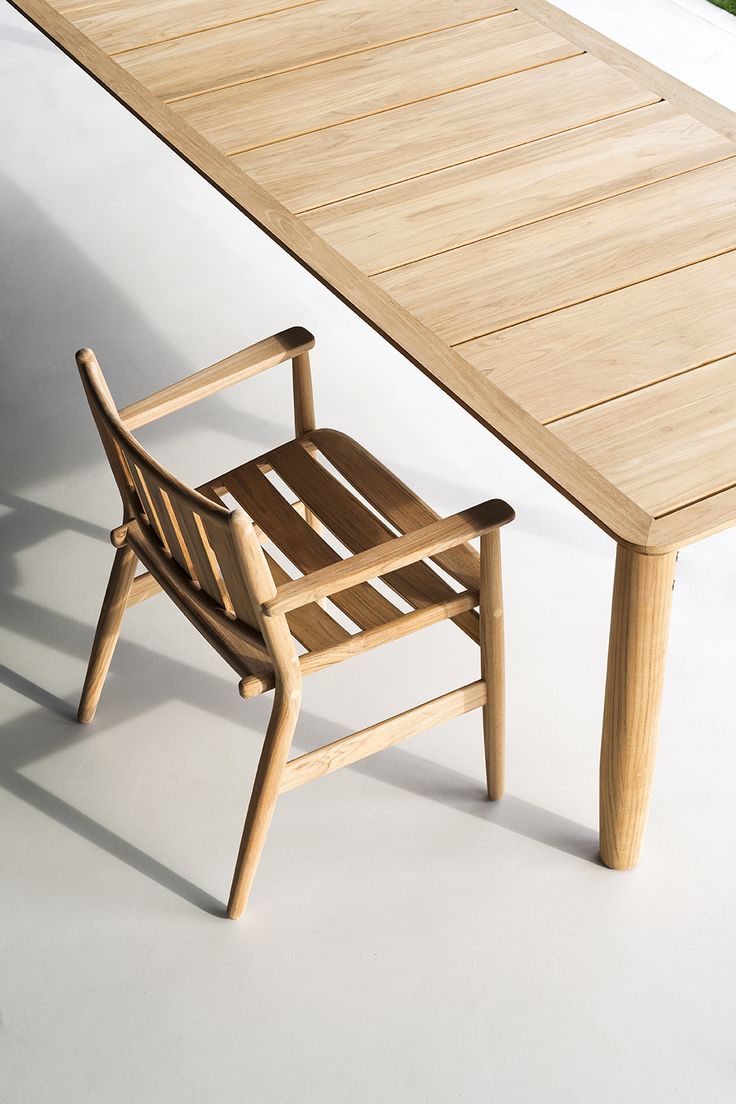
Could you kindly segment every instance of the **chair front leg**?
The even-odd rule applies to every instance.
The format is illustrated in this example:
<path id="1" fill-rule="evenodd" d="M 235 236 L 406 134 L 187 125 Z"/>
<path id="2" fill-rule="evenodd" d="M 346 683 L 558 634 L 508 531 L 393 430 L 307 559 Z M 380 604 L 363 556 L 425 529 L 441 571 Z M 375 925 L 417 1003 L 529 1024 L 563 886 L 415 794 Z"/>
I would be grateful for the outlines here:
<path id="1" fill-rule="evenodd" d="M 123 616 L 133 581 L 137 559 L 131 547 L 123 546 L 117 550 L 102 605 L 76 719 L 82 723 L 88 723 L 93 719 L 119 635 Z"/>
<path id="2" fill-rule="evenodd" d="M 238 919 L 245 909 L 272 817 L 281 780 L 296 726 L 301 702 L 301 693 L 298 688 L 289 693 L 277 684 L 273 707 L 249 805 L 234 873 L 226 915 L 231 919 Z"/>
<path id="3" fill-rule="evenodd" d="M 505 689 L 503 607 L 500 542 L 500 530 L 494 529 L 481 535 L 480 550 L 480 628 L 481 674 L 486 685 L 487 700 L 483 710 L 484 742 L 488 797 L 492 800 L 499 800 L 505 792 Z"/>

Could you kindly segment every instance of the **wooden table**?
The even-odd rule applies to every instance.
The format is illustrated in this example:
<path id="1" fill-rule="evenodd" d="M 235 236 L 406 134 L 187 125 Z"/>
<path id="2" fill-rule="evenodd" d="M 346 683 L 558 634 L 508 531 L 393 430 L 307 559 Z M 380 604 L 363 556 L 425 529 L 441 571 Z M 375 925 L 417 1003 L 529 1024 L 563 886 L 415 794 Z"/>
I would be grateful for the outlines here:
<path id="1" fill-rule="evenodd" d="M 618 544 L 601 757 L 601 855 L 609 867 L 628 868 L 638 860 L 650 791 L 677 548 L 736 523 L 736 116 L 540 0 L 168 0 L 11 0 L 18 8 L 218 189 L 611 536 Z"/>

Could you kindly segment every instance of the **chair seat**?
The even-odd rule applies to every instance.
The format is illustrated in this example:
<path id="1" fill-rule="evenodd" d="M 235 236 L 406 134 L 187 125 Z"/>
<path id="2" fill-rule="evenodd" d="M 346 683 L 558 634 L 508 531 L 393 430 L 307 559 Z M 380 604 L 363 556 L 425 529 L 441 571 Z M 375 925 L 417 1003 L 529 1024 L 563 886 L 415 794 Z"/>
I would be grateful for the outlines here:
<path id="1" fill-rule="evenodd" d="M 267 559 L 277 586 L 301 574 L 307 574 L 435 521 L 440 516 L 355 440 L 333 429 L 319 429 L 283 445 L 220 476 L 201 489 L 222 501 L 228 494 L 244 509 L 261 533 Z M 332 616 L 328 609 L 314 603 L 287 614 L 292 635 L 309 652 L 332 648 L 350 639 L 352 633 L 377 628 L 402 617 L 406 610 L 371 583 L 363 583 L 335 594 L 330 601 L 345 616 L 349 628 Z M 414 611 L 455 598 L 459 591 L 479 591 L 479 554 L 469 545 L 462 545 L 425 561 L 387 573 L 381 580 Z M 472 638 L 478 641 L 478 614 L 468 609 L 452 619 Z M 270 554 L 265 542 L 270 542 L 294 570 L 288 570 Z M 297 499 L 285 497 L 284 488 Z"/>

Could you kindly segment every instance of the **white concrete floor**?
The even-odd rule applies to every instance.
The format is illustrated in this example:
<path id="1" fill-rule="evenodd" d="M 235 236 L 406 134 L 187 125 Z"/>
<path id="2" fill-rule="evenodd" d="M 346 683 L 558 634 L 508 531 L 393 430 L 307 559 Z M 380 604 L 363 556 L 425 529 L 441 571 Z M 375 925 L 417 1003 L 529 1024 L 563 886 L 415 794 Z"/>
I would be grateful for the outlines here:
<path id="1" fill-rule="evenodd" d="M 734 943 L 736 819 L 733 815 L 736 530 L 683 551 L 676 590 L 661 747 L 644 862 L 633 874 L 612 874 L 596 864 L 597 758 L 613 558 L 611 541 L 493 439 L 262 235 L 6 5 L 0 4 L 2 485 L 3 657 L 1 746 L 0 1100 L 5 1104 L 236 1104 L 395 1104 L 500 1101 L 511 1103 L 730 1102 L 736 1093 Z M 505 535 L 509 652 L 509 796 L 497 807 L 483 801 L 480 715 L 472 714 L 285 798 L 277 811 L 247 917 L 236 925 L 220 919 L 269 702 L 239 700 L 232 675 L 162 598 L 130 612 L 95 725 L 82 729 L 71 719 L 112 554 L 105 533 L 119 520 L 114 491 L 76 376 L 72 352 L 83 343 L 96 348 L 121 404 L 292 322 L 308 325 L 319 337 L 314 359 L 320 421 L 352 431 L 445 512 L 497 494 L 516 504 L 519 520 Z M 297 748 L 311 747 L 475 676 L 475 649 L 450 625 L 312 679 Z M 279 441 L 289 431 L 288 373 L 284 367 L 147 431 L 145 439 L 186 478 L 199 480 Z M 603 3 L 569 0 L 565 5 L 710 93 L 733 102 L 736 41 L 699 0 Z"/>

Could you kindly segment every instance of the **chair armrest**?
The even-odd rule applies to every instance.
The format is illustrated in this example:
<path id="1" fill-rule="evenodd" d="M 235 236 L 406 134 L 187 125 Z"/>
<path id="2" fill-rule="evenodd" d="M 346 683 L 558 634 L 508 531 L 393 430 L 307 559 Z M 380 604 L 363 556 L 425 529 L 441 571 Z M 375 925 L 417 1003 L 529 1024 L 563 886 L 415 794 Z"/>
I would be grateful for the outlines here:
<path id="1" fill-rule="evenodd" d="M 121 419 L 128 430 L 132 431 L 163 416 L 180 409 L 311 349 L 315 343 L 314 337 L 303 327 L 293 327 L 261 341 L 231 356 L 127 406 L 119 412 Z"/>
<path id="2" fill-rule="evenodd" d="M 421 560 L 432 557 L 513 520 L 515 516 L 513 509 L 503 501 L 494 499 L 446 518 L 435 521 L 415 531 L 396 537 L 335 564 L 317 570 L 280 586 L 272 598 L 263 603 L 263 612 L 270 616 L 282 614 Z"/>

